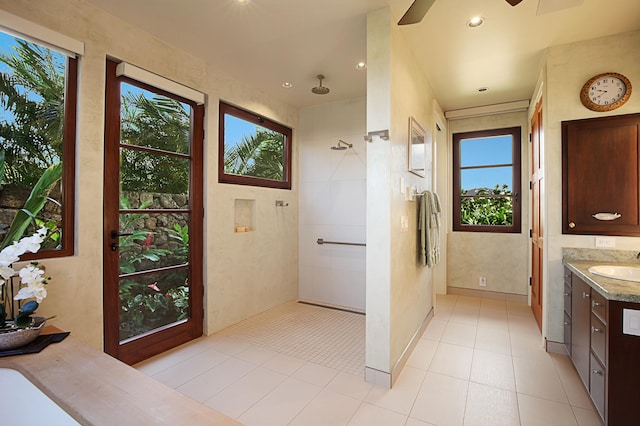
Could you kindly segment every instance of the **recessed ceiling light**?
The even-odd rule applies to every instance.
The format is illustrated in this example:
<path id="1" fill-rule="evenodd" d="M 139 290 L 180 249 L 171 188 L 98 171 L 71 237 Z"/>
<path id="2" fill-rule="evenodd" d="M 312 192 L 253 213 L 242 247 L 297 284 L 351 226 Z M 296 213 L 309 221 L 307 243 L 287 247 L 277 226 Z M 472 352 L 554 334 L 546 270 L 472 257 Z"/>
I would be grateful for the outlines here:
<path id="1" fill-rule="evenodd" d="M 246 5 L 251 1 L 249 0 L 235 0 L 236 3 L 240 5 Z"/>
<path id="2" fill-rule="evenodd" d="M 476 90 L 481 93 L 486 92 L 490 89 L 487 87 L 481 87 Z"/>
<path id="3" fill-rule="evenodd" d="M 361 70 L 367 69 L 366 68 L 367 66 L 365 62 L 360 62 L 356 65 L 356 69 Z"/>
<path id="4" fill-rule="evenodd" d="M 481 16 L 477 16 L 470 19 L 466 22 L 466 26 L 470 28 L 476 28 L 480 26 L 484 23 L 484 18 L 480 17 Z"/>
<path id="5" fill-rule="evenodd" d="M 284 82 L 283 84 L 282 82 L 282 87 L 286 88 L 288 89 L 293 87 L 293 84 L 289 82 Z"/>

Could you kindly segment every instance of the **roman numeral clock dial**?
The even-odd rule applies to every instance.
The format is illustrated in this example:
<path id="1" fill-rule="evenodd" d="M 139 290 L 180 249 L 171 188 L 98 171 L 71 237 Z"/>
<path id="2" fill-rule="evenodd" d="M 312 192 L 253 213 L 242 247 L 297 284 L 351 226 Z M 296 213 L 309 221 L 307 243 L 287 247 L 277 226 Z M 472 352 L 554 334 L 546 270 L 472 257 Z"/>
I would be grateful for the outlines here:
<path id="1" fill-rule="evenodd" d="M 620 107 L 628 100 L 631 94 L 632 88 L 630 81 L 624 75 L 616 73 L 605 73 L 594 76 L 584 84 L 580 93 L 581 100 L 584 106 L 593 111 L 602 112 L 610 111 Z"/>

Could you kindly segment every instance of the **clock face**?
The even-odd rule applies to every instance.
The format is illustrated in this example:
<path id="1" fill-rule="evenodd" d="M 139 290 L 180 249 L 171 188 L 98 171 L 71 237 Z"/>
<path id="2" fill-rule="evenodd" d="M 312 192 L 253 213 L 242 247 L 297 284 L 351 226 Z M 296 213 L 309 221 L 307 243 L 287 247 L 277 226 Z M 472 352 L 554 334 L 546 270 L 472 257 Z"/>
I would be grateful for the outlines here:
<path id="1" fill-rule="evenodd" d="M 584 85 L 580 94 L 580 98 L 584 106 L 594 111 L 601 112 L 611 111 L 625 104 L 629 98 L 632 90 L 631 83 L 624 75 L 616 73 L 604 73 L 595 76 L 588 80 Z"/>
<path id="2" fill-rule="evenodd" d="M 598 105 L 610 105 L 615 103 L 622 99 L 626 92 L 626 85 L 620 78 L 613 76 L 606 76 L 600 78 L 593 82 L 588 91 L 589 100 Z"/>

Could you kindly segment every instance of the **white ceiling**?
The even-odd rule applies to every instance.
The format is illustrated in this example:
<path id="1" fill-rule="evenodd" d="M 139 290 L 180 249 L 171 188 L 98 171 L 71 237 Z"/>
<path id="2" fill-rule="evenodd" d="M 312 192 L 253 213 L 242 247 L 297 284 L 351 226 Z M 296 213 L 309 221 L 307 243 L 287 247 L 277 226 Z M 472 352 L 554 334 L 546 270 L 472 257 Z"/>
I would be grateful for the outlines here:
<path id="1" fill-rule="evenodd" d="M 250 0 L 249 4 L 242 6 L 231 0 L 85 0 L 90 3 L 149 32 L 173 45 L 215 64 L 221 71 L 259 88 L 284 102 L 301 107 L 342 99 L 364 96 L 366 92 L 366 71 L 355 70 L 357 62 L 366 60 L 366 13 L 389 5 L 397 22 L 413 0 Z M 513 8 L 503 0 L 437 0 L 421 23 L 401 28 L 424 69 L 444 110 L 458 109 L 530 98 L 536 82 L 544 49 L 550 46 L 640 29 L 640 0 L 584 0 L 581 5 L 558 11 L 551 11 L 561 5 L 579 4 L 583 0 L 541 0 L 541 8 L 551 12 L 538 15 L 538 0 L 526 0 Z M 317 74 L 325 74 L 324 85 L 332 89 L 329 95 L 313 95 L 310 89 L 318 85 Z M 474 15 L 483 15 L 486 24 L 476 29 L 468 29 L 464 23 Z M 294 88 L 284 89 L 281 84 L 287 80 Z M 478 87 L 490 87 L 486 93 L 477 93 Z M 602 72 L 610 71 L 604 63 Z"/>

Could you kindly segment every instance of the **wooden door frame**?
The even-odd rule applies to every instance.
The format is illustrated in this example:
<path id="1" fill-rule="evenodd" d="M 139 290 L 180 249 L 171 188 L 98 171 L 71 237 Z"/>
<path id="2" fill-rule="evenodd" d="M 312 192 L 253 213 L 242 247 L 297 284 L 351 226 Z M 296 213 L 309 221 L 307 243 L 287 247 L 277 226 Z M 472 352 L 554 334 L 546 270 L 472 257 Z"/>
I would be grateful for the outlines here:
<path id="1" fill-rule="evenodd" d="M 189 248 L 190 252 L 189 267 L 190 316 L 188 321 L 175 325 L 169 325 L 161 328 L 161 332 L 145 337 L 144 345 L 139 339 L 120 345 L 119 330 L 119 316 L 120 304 L 118 291 L 119 287 L 119 256 L 110 248 L 113 242 L 111 231 L 119 228 L 118 213 L 114 214 L 111 210 L 119 205 L 119 173 L 115 173 L 105 165 L 119 163 L 119 149 L 113 149 L 120 146 L 120 81 L 126 80 L 116 76 L 117 61 L 107 60 L 106 68 L 105 135 L 103 250 L 103 303 L 104 351 L 126 363 L 133 364 L 199 337 L 203 334 L 204 311 L 203 260 L 203 221 L 204 216 L 203 197 L 203 161 L 204 105 L 198 105 L 188 100 L 181 100 L 191 105 L 191 165 L 189 207 L 190 212 L 189 229 Z M 200 300 L 199 304 L 194 306 L 194 300 Z M 118 320 L 112 320 L 115 312 Z M 154 92 L 162 92 L 154 88 Z"/>
<path id="2" fill-rule="evenodd" d="M 542 188 L 544 176 L 540 176 L 543 167 L 542 148 L 544 131 L 542 117 L 542 97 L 536 102 L 530 124 L 530 158 L 531 169 L 529 174 L 530 184 L 530 214 L 531 222 L 530 245 L 531 249 L 530 258 L 530 267 L 531 273 L 530 282 L 531 308 L 540 330 L 543 331 L 544 293 L 544 222 L 542 212 Z M 534 299 L 534 286 L 536 290 L 538 304 Z M 534 121 L 538 126 L 534 130 Z M 537 157 L 533 151 L 537 150 Z M 536 217 L 538 222 L 536 227 Z"/>

